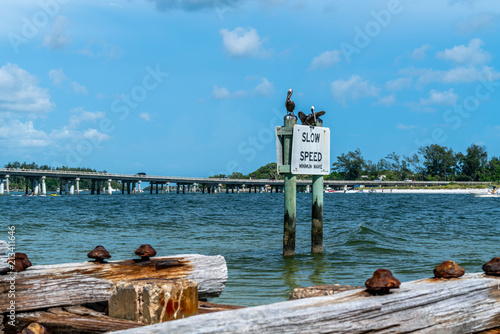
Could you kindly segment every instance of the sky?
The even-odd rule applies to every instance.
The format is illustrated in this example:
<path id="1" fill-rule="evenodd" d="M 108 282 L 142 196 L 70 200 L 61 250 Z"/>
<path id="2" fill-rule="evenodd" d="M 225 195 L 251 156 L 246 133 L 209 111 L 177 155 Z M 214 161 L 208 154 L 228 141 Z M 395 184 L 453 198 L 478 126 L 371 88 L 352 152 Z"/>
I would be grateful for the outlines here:
<path id="1" fill-rule="evenodd" d="M 247 173 L 276 160 L 275 126 L 283 125 L 287 89 L 292 88 L 297 111 L 324 110 L 323 122 L 331 131 L 331 163 L 340 155 L 359 148 L 364 158 L 376 162 L 393 152 L 405 157 L 417 152 L 420 146 L 438 144 L 462 153 L 472 144 L 485 145 L 490 157 L 500 155 L 500 2 L 491 0 L 381 0 L 347 1 L 221 0 L 2 0 L 0 4 L 0 166 L 12 161 L 31 162 L 53 166 L 86 167 L 116 173 L 144 172 L 150 175 L 205 177 L 216 174 Z"/>

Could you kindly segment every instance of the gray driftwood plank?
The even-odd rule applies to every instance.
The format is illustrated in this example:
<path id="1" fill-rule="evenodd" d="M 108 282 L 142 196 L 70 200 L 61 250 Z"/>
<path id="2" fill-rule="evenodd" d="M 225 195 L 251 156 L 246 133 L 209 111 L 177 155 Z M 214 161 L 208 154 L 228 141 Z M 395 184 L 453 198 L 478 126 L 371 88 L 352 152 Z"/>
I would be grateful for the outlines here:
<path id="1" fill-rule="evenodd" d="M 391 294 L 382 296 L 372 296 L 362 289 L 347 291 L 330 296 L 300 299 L 255 307 L 196 316 L 170 322 L 135 329 L 116 332 L 121 334 L 176 333 L 293 333 L 299 334 L 316 333 L 441 333 L 472 333 L 500 326 L 500 277 L 486 276 L 480 273 L 466 275 L 458 279 L 426 279 L 404 283 Z"/>
<path id="2" fill-rule="evenodd" d="M 111 290 L 115 283 L 119 281 L 140 279 L 179 278 L 192 279 L 198 283 L 199 298 L 214 297 L 220 295 L 224 288 L 227 280 L 227 268 L 225 259 L 221 256 L 207 256 L 195 254 L 153 258 L 146 262 L 137 262 L 133 260 L 113 261 L 103 264 L 97 264 L 90 262 L 32 266 L 25 271 L 13 275 L 7 274 L 0 277 L 0 312 L 5 313 L 12 298 L 8 297 L 10 290 L 12 277 L 15 277 L 15 305 L 16 312 L 44 308 L 69 305 L 77 305 L 108 300 L 111 294 Z"/>

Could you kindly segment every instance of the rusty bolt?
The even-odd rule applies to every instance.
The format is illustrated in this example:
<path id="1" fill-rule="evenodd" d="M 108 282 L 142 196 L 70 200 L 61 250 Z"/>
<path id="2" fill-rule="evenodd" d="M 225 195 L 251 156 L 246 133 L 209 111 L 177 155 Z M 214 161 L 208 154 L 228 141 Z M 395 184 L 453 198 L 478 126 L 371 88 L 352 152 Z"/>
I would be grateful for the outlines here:
<path id="1" fill-rule="evenodd" d="M 372 277 L 365 282 L 366 287 L 368 292 L 372 294 L 388 294 L 390 289 L 395 288 L 399 288 L 400 284 L 401 284 L 399 280 L 393 276 L 390 270 L 386 269 L 379 269 L 374 272 Z"/>
<path id="2" fill-rule="evenodd" d="M 47 329 L 43 326 L 38 323 L 30 323 L 26 328 L 25 327 L 21 333 L 22 334 L 47 334 L 49 333 Z"/>
<path id="3" fill-rule="evenodd" d="M 107 259 L 111 258 L 111 256 L 103 246 L 96 246 L 94 250 L 91 251 L 86 255 L 90 258 L 95 259 L 95 262 L 98 263 L 103 263 L 105 259 Z"/>
<path id="4" fill-rule="evenodd" d="M 463 268 L 453 261 L 448 260 L 446 261 L 445 261 L 434 269 L 434 276 L 437 278 L 457 278 L 463 276 L 465 272 L 464 268 Z"/>
<path id="5" fill-rule="evenodd" d="M 15 272 L 20 272 L 25 270 L 32 265 L 31 261 L 30 261 L 25 253 L 16 252 L 11 258 L 10 258 L 6 261 L 10 264 L 8 265 L 13 265 L 13 267 L 15 267 L 11 270 Z"/>
<path id="6" fill-rule="evenodd" d="M 156 251 L 151 245 L 147 244 L 144 244 L 135 250 L 135 254 L 141 257 L 141 261 L 149 261 L 150 257 L 154 257 L 156 255 Z"/>
<path id="7" fill-rule="evenodd" d="M 487 275 L 489 275 L 500 276 L 500 257 L 495 257 L 488 262 L 483 265 L 482 268 Z"/>

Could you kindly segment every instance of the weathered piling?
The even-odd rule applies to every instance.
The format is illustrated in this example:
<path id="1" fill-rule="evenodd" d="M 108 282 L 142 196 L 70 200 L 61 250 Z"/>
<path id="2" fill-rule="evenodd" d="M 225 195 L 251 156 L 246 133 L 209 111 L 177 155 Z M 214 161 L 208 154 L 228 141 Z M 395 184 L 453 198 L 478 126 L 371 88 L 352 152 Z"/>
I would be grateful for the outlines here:
<path id="1" fill-rule="evenodd" d="M 78 305 L 109 300 L 113 286 L 120 281 L 128 281 L 141 280 L 145 282 L 149 280 L 168 279 L 189 279 L 198 283 L 198 293 L 200 298 L 204 299 L 218 296 L 223 291 L 227 277 L 227 268 L 225 259 L 221 256 L 207 256 L 195 254 L 152 258 L 148 261 L 134 260 L 111 261 L 104 263 L 85 262 L 54 265 L 35 265 L 22 272 L 16 273 L 15 278 L 15 298 L 16 311 L 22 311 L 69 305 Z M 9 295 L 11 280 L 11 275 L 1 275 L 0 280 L 0 312 L 5 312 L 11 301 Z"/>
<path id="2" fill-rule="evenodd" d="M 312 186 L 312 215 L 311 238 L 311 253 L 323 253 L 323 189 L 324 177 L 321 175 L 313 175 Z"/>
<path id="3" fill-rule="evenodd" d="M 285 131 L 289 131 L 290 135 L 284 135 L 283 142 L 283 165 L 288 167 L 288 171 L 285 172 L 284 177 L 285 190 L 284 213 L 284 223 L 283 246 L 283 256 L 295 255 L 296 222 L 296 176 L 292 174 L 290 169 L 292 149 L 292 132 L 293 128 L 296 123 L 296 117 L 292 115 L 286 115 L 284 119 L 284 127 Z"/>
<path id="4" fill-rule="evenodd" d="M 431 278 L 401 284 L 400 288 L 387 295 L 373 295 L 363 289 L 359 289 L 342 292 L 330 296 L 301 299 L 242 309 L 203 315 L 115 333 L 131 334 L 164 333 L 172 334 L 181 333 L 299 333 L 304 334 L 327 333 L 408 333 L 412 332 L 427 333 L 474 333 L 500 326 L 500 288 L 500 277 L 488 276 L 482 273 L 465 274 L 462 278 L 442 279 Z"/>

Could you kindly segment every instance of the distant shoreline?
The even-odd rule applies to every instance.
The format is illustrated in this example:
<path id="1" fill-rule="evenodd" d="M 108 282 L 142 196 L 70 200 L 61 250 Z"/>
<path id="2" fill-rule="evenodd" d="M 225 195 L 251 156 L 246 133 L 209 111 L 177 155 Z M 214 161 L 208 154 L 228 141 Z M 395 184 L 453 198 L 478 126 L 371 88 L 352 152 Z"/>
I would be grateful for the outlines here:
<path id="1" fill-rule="evenodd" d="M 488 191 L 488 189 L 467 188 L 461 189 L 409 189 L 386 188 L 382 189 L 374 189 L 375 193 L 392 194 L 390 193 L 397 194 L 462 194 L 479 193 L 486 194 Z M 350 190 L 345 194 L 354 194 L 359 192 Z M 339 193 L 344 193 L 344 190 L 339 190 L 332 193 L 332 194 Z M 374 193 L 365 189 L 362 193 Z"/>

